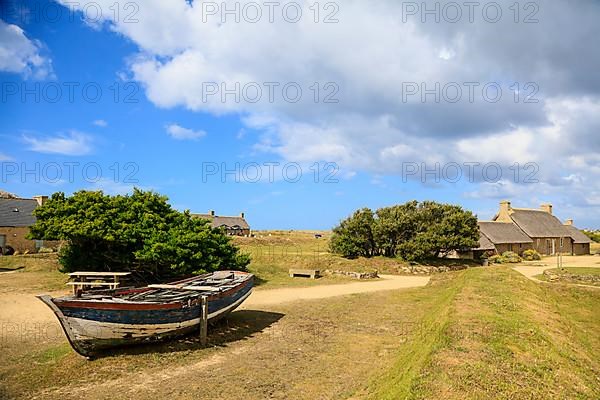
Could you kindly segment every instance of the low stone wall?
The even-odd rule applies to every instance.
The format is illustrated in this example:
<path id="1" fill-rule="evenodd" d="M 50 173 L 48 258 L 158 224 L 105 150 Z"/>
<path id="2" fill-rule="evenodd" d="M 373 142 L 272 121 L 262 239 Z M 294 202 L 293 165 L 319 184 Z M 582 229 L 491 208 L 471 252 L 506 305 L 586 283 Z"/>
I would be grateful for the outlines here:
<path id="1" fill-rule="evenodd" d="M 337 275 L 349 277 L 356 279 L 374 279 L 379 278 L 378 273 L 377 271 L 366 273 L 353 272 L 349 271 L 333 270 L 325 270 L 324 273 L 328 275 Z"/>
<path id="2" fill-rule="evenodd" d="M 407 274 L 426 275 L 438 273 L 447 272 L 460 270 L 467 269 L 467 266 L 463 265 L 451 266 L 428 266 L 417 265 L 413 266 L 405 266 L 399 267 L 399 272 Z"/>
<path id="3" fill-rule="evenodd" d="M 551 282 L 556 282 L 561 281 L 575 283 L 587 284 L 596 285 L 600 285 L 600 275 L 586 275 L 572 274 L 567 272 L 563 272 L 557 273 L 551 270 L 547 270 L 542 273 Z"/>

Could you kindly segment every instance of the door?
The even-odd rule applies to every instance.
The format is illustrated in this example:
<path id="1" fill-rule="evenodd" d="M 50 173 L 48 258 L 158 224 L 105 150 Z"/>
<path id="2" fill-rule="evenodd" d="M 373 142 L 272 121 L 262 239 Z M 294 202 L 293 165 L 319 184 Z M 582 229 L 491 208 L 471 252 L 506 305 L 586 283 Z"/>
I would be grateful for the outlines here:
<path id="1" fill-rule="evenodd" d="M 546 250 L 546 254 L 548 255 L 552 255 L 554 254 L 553 250 L 553 246 L 552 241 L 551 239 L 546 239 L 547 248 Z"/>

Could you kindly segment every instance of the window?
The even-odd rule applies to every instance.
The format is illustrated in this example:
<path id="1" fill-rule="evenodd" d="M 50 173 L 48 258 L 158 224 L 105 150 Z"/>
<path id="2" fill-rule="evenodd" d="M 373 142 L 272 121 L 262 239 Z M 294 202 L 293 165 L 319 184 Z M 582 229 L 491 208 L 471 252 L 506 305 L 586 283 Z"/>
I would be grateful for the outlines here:
<path id="1" fill-rule="evenodd" d="M 562 236 L 560 239 L 560 248 L 563 248 L 564 244 L 564 239 Z"/>
<path id="2" fill-rule="evenodd" d="M 38 249 L 38 252 L 40 248 L 44 247 L 44 241 L 42 240 L 35 240 L 35 247 L 37 251 Z"/>

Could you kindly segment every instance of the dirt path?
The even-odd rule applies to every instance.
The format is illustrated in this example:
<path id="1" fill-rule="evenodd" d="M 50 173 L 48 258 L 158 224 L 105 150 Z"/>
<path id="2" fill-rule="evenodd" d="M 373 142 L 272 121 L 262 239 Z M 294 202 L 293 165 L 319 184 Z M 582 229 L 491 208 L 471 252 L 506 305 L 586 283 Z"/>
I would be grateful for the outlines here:
<path id="1" fill-rule="evenodd" d="M 359 293 L 366 293 L 387 290 L 410 288 L 424 286 L 430 281 L 429 277 L 398 276 L 382 275 L 380 280 L 372 282 L 357 282 L 345 284 L 325 285 L 306 288 L 290 288 L 255 291 L 242 305 L 241 309 L 247 309 L 258 306 L 266 306 L 301 300 L 319 299 Z M 0 295 L 0 322 L 21 323 L 31 324 L 36 323 L 58 323 L 52 311 L 31 293 L 7 293 Z M 64 293 L 50 293 L 55 296 L 64 295 Z"/>
<path id="2" fill-rule="evenodd" d="M 316 286 L 307 288 L 287 288 L 259 291 L 255 291 L 243 305 L 242 308 L 248 308 L 253 306 L 257 306 L 279 304 L 293 301 L 319 299 L 359 293 L 366 293 L 379 291 L 409 288 L 425 286 L 429 281 L 431 277 L 381 275 L 381 280 L 370 282 L 359 282 L 344 284 Z"/>

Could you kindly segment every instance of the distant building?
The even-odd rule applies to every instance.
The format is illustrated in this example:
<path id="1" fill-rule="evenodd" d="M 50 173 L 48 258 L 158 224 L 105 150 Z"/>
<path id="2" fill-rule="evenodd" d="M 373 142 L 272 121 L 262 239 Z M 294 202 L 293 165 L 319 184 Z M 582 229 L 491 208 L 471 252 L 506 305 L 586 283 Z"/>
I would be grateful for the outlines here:
<path id="1" fill-rule="evenodd" d="M 245 215 L 242 211 L 239 216 L 220 216 L 215 214 L 215 211 L 211 210 L 208 214 L 192 214 L 192 216 L 209 220 L 214 228 L 224 228 L 227 234 L 233 236 L 250 236 L 251 231 L 249 225 L 245 219 Z"/>
<path id="2" fill-rule="evenodd" d="M 19 198 L 13 195 L 9 195 L 4 192 L 0 198 L 0 247 L 2 250 L 2 254 L 10 254 L 15 251 L 23 252 L 27 251 L 32 252 L 36 252 L 42 247 L 44 247 L 44 241 L 40 240 L 30 240 L 26 238 L 30 228 L 36 221 L 33 211 L 44 203 L 49 198 L 46 196 L 37 196 L 32 199 L 27 199 Z"/>
<path id="3" fill-rule="evenodd" d="M 479 248 L 473 250 L 477 252 L 494 251 L 500 254 L 506 251 L 511 251 L 521 254 L 528 249 L 534 249 L 543 255 L 553 255 L 557 253 L 579 255 L 590 254 L 590 239 L 573 225 L 573 221 L 569 220 L 564 224 L 554 216 L 551 204 L 544 204 L 538 209 L 512 208 L 510 201 L 502 201 L 499 211 L 492 221 L 479 221 L 480 237 Z"/>

